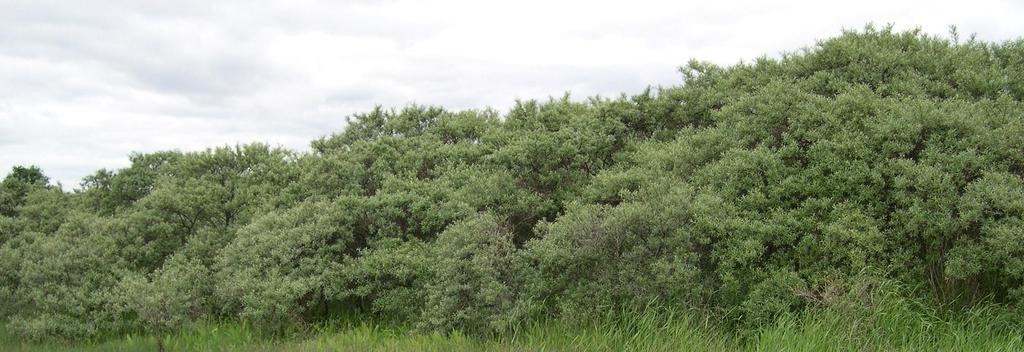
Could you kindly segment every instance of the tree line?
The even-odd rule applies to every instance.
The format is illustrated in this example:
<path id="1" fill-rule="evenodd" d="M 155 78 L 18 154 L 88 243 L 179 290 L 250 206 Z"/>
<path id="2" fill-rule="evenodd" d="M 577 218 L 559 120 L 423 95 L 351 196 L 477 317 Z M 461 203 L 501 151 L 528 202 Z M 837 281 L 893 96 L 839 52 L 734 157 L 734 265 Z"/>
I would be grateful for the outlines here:
<path id="1" fill-rule="evenodd" d="M 201 319 L 241 319 L 272 333 L 354 312 L 397 319 L 430 330 L 492 335 L 538 318 L 588 319 L 625 306 L 648 304 L 704 312 L 736 327 L 763 325 L 782 314 L 825 304 L 883 278 L 908 286 L 908 293 L 938 307 L 964 307 L 988 301 L 1020 315 L 1024 295 L 1024 40 L 993 43 L 868 27 L 826 40 L 804 50 L 725 67 L 694 61 L 680 69 L 684 83 L 627 96 L 519 101 L 505 114 L 490 109 L 453 111 L 427 105 L 374 110 L 352 116 L 344 131 L 312 141 L 312 151 L 299 153 L 258 143 L 193 152 L 135 153 L 125 169 L 96 171 L 71 192 L 51 182 L 38 167 L 14 167 L 0 186 L 0 319 L 26 339 L 79 338 L 143 328 L 162 333 Z"/>

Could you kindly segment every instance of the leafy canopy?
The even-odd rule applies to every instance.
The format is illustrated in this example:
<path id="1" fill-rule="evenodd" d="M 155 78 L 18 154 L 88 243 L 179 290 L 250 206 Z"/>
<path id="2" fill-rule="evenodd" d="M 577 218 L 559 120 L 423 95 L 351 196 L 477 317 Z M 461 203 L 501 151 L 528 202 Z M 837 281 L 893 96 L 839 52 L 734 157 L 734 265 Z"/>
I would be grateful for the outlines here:
<path id="1" fill-rule="evenodd" d="M 275 333 L 353 311 L 386 316 L 429 330 L 495 334 L 532 320 L 554 317 L 588 319 L 635 305 L 656 304 L 674 309 L 702 311 L 736 327 L 770 324 L 780 315 L 836 302 L 844 292 L 862 292 L 883 278 L 909 288 L 902 294 L 935 307 L 964 307 L 987 301 L 1019 316 L 1024 308 L 1024 40 L 991 43 L 869 27 L 820 42 L 808 49 L 726 67 L 695 61 L 681 68 L 682 85 L 648 90 L 632 96 L 518 101 L 505 115 L 491 110 L 454 111 L 418 105 L 355 114 L 344 131 L 312 141 L 312 152 L 298 153 L 256 143 L 189 153 L 173 151 L 130 155 L 131 165 L 119 170 L 99 170 L 71 193 L 51 184 L 37 167 L 16 167 L 0 184 L 0 302 L 0 317 L 25 338 L 81 338 L 105 332 L 145 328 L 161 333 L 203 318 L 238 318 Z"/>

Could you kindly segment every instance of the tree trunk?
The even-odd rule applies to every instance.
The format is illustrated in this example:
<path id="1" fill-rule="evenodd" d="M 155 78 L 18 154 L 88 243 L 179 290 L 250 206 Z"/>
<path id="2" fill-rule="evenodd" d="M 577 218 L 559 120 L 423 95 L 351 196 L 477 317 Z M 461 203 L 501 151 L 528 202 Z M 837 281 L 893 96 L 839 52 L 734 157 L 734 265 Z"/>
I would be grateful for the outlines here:
<path id="1" fill-rule="evenodd" d="M 165 351 L 162 331 L 159 331 L 156 336 L 157 340 L 157 348 L 158 352 L 163 352 Z"/>
<path id="2" fill-rule="evenodd" d="M 329 310 L 328 303 L 326 299 L 323 286 L 321 286 L 320 289 L 320 302 L 322 306 L 322 317 L 323 319 L 327 319 L 329 315 Z"/>

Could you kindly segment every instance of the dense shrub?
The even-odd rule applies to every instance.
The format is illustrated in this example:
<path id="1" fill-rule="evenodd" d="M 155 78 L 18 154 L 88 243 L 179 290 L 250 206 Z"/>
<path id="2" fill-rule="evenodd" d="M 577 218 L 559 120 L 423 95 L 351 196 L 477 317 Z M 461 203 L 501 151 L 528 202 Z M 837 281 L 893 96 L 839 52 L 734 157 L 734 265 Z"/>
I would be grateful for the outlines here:
<path id="1" fill-rule="evenodd" d="M 518 101 L 504 117 L 492 110 L 448 111 L 438 107 L 412 106 L 399 110 L 376 109 L 353 117 L 345 131 L 313 141 L 312 152 L 299 154 L 256 144 L 191 153 L 165 152 L 132 155 L 127 169 L 98 171 L 71 193 L 51 184 L 38 168 L 16 167 L 0 184 L 0 318 L 26 338 L 81 337 L 142 326 L 161 332 L 201 318 L 247 319 L 271 332 L 352 312 L 368 312 L 428 329 L 486 334 L 514 328 L 525 320 L 558 317 L 585 320 L 640 304 L 705 312 L 732 326 L 759 326 L 808 309 L 849 309 L 847 298 L 875 282 L 898 282 L 900 296 L 934 308 L 964 308 L 985 301 L 1018 316 L 1024 306 L 1024 40 L 1001 43 L 949 40 L 918 33 L 869 28 L 819 42 L 805 50 L 726 67 L 694 61 L 680 69 L 685 83 L 612 99 Z"/>
<path id="2" fill-rule="evenodd" d="M 699 253 L 689 251 L 689 246 L 697 241 L 681 224 L 688 211 L 686 204 L 691 201 L 692 192 L 679 188 L 671 197 L 672 204 L 636 203 L 615 207 L 591 205 L 573 207 L 554 222 L 540 227 L 541 239 L 530 242 L 522 255 L 523 279 L 528 282 L 524 299 L 527 308 L 542 308 L 540 314 L 557 313 L 568 318 L 595 318 L 626 303 L 648 303 L 656 301 L 683 302 L 695 307 L 704 305 L 702 292 L 712 287 L 698 271 Z"/>
<path id="3" fill-rule="evenodd" d="M 203 318 L 210 310 L 206 301 L 213 295 L 208 284 L 209 273 L 207 268 L 195 259 L 186 258 L 182 255 L 175 255 L 159 269 L 147 277 L 138 275 L 129 274 L 124 277 L 115 292 L 114 304 L 127 313 L 133 316 L 148 329 L 158 335 L 177 328 L 194 320 Z"/>
<path id="4" fill-rule="evenodd" d="M 347 258 L 342 270 L 341 280 L 345 283 L 344 297 L 356 302 L 359 308 L 367 307 L 374 313 L 403 321 L 414 321 L 419 318 L 425 304 L 424 295 L 426 284 L 433 275 L 432 268 L 434 261 L 427 244 L 417 240 L 403 241 L 399 239 L 387 238 L 375 241 L 360 252 L 358 256 Z"/>
<path id="5" fill-rule="evenodd" d="M 510 326 L 515 300 L 515 291 L 512 284 L 514 275 L 512 262 L 515 249 L 508 226 L 495 216 L 488 214 L 482 214 L 476 217 L 454 224 L 439 235 L 434 246 L 433 279 L 425 286 L 426 306 L 421 325 L 427 328 L 445 331 L 458 330 L 470 332 L 483 332 L 500 331 Z"/>
<path id="6" fill-rule="evenodd" d="M 27 232 L 21 235 L 25 241 L 17 244 L 16 249 L 4 254 L 15 254 L 17 263 L 9 268 L 14 280 L 9 281 L 12 299 L 4 303 L 13 311 L 10 317 L 10 327 L 28 339 L 60 338 L 74 338 L 96 334 L 106 330 L 117 328 L 120 324 L 112 307 L 111 294 L 118 282 L 120 267 L 112 239 L 104 235 L 104 224 L 96 219 L 84 216 L 73 216 L 53 234 Z"/>
<path id="7" fill-rule="evenodd" d="M 240 230 L 236 239 L 221 251 L 216 264 L 217 292 L 225 305 L 222 309 L 266 327 L 279 330 L 286 322 L 301 321 L 310 314 L 326 308 L 330 301 L 339 295 L 340 289 L 337 278 L 341 270 L 341 257 L 345 254 L 352 237 L 349 217 L 344 203 L 315 202 L 300 204 L 286 211 L 266 214 Z"/>

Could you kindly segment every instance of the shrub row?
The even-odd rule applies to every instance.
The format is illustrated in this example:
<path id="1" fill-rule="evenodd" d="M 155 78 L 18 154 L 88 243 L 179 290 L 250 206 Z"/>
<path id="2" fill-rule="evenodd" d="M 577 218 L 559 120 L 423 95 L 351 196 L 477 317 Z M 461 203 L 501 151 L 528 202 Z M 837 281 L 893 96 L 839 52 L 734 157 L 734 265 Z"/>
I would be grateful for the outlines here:
<path id="1" fill-rule="evenodd" d="M 970 306 L 986 299 L 1014 312 L 1024 301 L 1024 41 L 989 43 L 870 28 L 822 41 L 807 50 L 725 67 L 694 61 L 681 69 L 685 83 L 612 99 L 521 101 L 503 115 L 491 110 L 448 111 L 437 107 L 412 106 L 399 110 L 377 109 L 353 116 L 344 132 L 312 141 L 312 152 L 298 153 L 255 143 L 186 153 L 174 151 L 131 155 L 129 168 L 96 171 L 73 192 L 51 184 L 38 168 L 15 167 L 0 187 L 0 319 L 27 338 L 76 338 L 140 327 L 163 331 L 203 318 L 241 318 L 273 332 L 354 311 L 370 312 L 434 330 L 495 334 L 537 317 L 588 318 L 635 304 L 650 304 L 711 312 L 738 326 L 761 325 L 783 314 L 823 304 L 871 277 L 897 281 L 936 306 Z"/>

